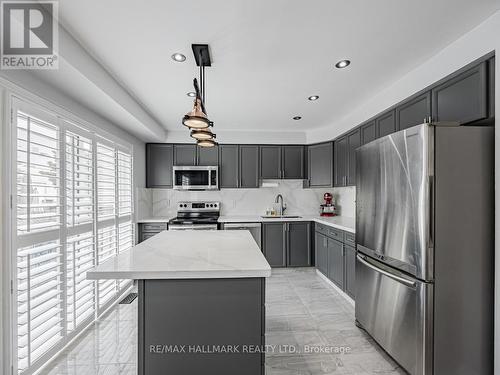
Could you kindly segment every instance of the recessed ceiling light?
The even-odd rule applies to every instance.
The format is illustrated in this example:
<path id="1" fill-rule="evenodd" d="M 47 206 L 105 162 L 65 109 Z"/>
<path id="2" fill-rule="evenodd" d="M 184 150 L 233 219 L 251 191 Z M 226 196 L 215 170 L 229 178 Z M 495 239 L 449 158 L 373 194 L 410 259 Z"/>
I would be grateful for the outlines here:
<path id="1" fill-rule="evenodd" d="M 180 53 L 175 53 L 171 56 L 174 61 L 179 62 L 184 62 L 186 60 L 186 56 Z"/>
<path id="2" fill-rule="evenodd" d="M 187 96 L 192 97 L 196 97 L 196 93 L 194 92 L 189 92 L 188 91 Z"/>
<path id="3" fill-rule="evenodd" d="M 342 60 L 338 62 L 335 65 L 335 67 L 340 69 L 345 68 L 351 64 L 350 60 Z"/>
<path id="4" fill-rule="evenodd" d="M 309 99 L 307 100 L 314 101 L 319 99 L 319 96 L 318 95 L 314 95 L 307 98 Z"/>
<path id="5" fill-rule="evenodd" d="M 299 120 L 303 117 L 299 116 L 295 116 L 294 118 L 293 116 L 293 120 Z"/>

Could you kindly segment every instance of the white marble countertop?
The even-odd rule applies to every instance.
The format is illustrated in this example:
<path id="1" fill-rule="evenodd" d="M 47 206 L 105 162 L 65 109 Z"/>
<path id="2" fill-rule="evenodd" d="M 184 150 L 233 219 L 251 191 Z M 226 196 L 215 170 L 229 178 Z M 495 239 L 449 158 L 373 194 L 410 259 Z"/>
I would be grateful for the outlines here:
<path id="1" fill-rule="evenodd" d="M 164 231 L 124 252 L 104 262 L 87 273 L 87 279 L 189 279 L 212 278 L 252 278 L 269 277 L 271 273 L 271 268 L 249 231 L 201 231 Z"/>
<path id="2" fill-rule="evenodd" d="M 218 221 L 221 223 L 232 223 L 255 222 L 281 222 L 288 221 L 286 222 L 301 221 L 311 221 L 334 227 L 348 232 L 355 233 L 355 219 L 341 216 L 328 217 L 324 217 L 317 215 L 302 215 L 298 214 L 299 218 L 276 217 L 278 218 L 264 218 L 259 215 L 237 215 L 220 216 Z"/>
<path id="3" fill-rule="evenodd" d="M 145 217 L 147 218 L 142 218 L 137 220 L 136 222 L 139 223 L 168 223 L 168 221 L 172 218 L 170 217 Z"/>

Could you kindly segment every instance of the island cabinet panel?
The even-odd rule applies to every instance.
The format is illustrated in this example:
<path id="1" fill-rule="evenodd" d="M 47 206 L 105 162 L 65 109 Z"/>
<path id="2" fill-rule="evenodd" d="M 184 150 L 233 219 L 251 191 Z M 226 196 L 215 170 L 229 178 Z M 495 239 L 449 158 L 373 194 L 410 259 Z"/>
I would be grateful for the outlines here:
<path id="1" fill-rule="evenodd" d="M 387 112 L 380 115 L 376 120 L 377 134 L 377 138 L 383 137 L 392 133 L 396 132 L 396 124 L 395 111 L 391 110 Z"/>
<path id="2" fill-rule="evenodd" d="M 289 146 L 282 146 L 282 178 L 287 179 L 304 179 L 304 146 L 298 145 Z"/>
<path id="3" fill-rule="evenodd" d="M 356 253 L 355 248 L 346 244 L 345 247 L 345 259 L 344 257 L 345 265 L 345 291 L 351 298 L 355 298 L 355 291 L 356 287 L 355 282 L 355 273 Z"/>
<path id="4" fill-rule="evenodd" d="M 465 124 L 485 119 L 488 117 L 488 99 L 487 68 L 487 62 L 482 63 L 457 75 L 432 89 L 432 121 L 456 121 Z"/>
<path id="5" fill-rule="evenodd" d="M 231 279 L 191 279 L 139 280 L 139 346 L 138 375 L 189 374 L 206 374 L 229 375 L 237 374 L 250 375 L 264 375 L 264 353 L 243 353 L 243 346 L 259 346 L 265 343 L 264 331 L 265 319 L 264 295 L 265 281 L 261 278 L 236 278 Z M 235 346 L 240 348 L 234 352 L 215 352 L 215 348 Z M 184 352 L 169 352 L 168 348 L 181 350 L 181 345 L 185 345 Z"/>
<path id="6" fill-rule="evenodd" d="M 308 147 L 308 155 L 307 159 L 308 163 L 308 185 L 311 187 L 332 187 L 333 159 L 333 147 L 332 142 L 328 142 L 309 146 Z"/>
<path id="7" fill-rule="evenodd" d="M 262 236 L 263 240 L 263 251 L 266 258 L 271 267 L 284 267 L 287 265 L 286 258 L 286 240 L 285 233 L 286 223 L 263 223 L 263 232 Z"/>
<path id="8" fill-rule="evenodd" d="M 287 266 L 292 266 L 302 267 L 311 265 L 311 247 L 310 226 L 310 222 L 292 222 L 286 223 L 287 241 Z"/>
<path id="9" fill-rule="evenodd" d="M 196 159 L 197 149 L 196 151 L 197 146 L 193 144 L 175 144 L 174 147 L 174 166 L 191 166 L 196 165 L 197 157 Z"/>
<path id="10" fill-rule="evenodd" d="M 317 269 L 324 275 L 328 277 L 328 250 L 327 237 L 323 234 L 317 231 L 316 230 L 315 237 L 315 260 Z"/>
<path id="11" fill-rule="evenodd" d="M 376 125 L 376 121 L 372 121 L 368 123 L 361 126 L 360 130 L 361 134 L 361 145 L 367 144 L 368 143 L 376 139 L 377 138 Z"/>
<path id="12" fill-rule="evenodd" d="M 214 146 L 216 147 L 197 147 L 197 162 L 196 164 L 200 166 L 218 166 L 219 162 L 219 157 L 218 146 Z"/>
<path id="13" fill-rule="evenodd" d="M 431 117 L 431 91 L 428 91 L 403 103 L 396 108 L 396 124 L 397 130 L 403 130 L 426 122 Z"/>
<path id="14" fill-rule="evenodd" d="M 239 149 L 238 145 L 220 145 L 219 148 L 219 178 L 220 188 L 239 188 Z"/>
<path id="15" fill-rule="evenodd" d="M 283 177 L 282 164 L 281 155 L 282 157 L 281 146 L 260 146 L 260 179 L 280 179 Z"/>
<path id="16" fill-rule="evenodd" d="M 172 169 L 173 165 L 173 145 L 169 144 L 151 144 L 146 144 L 146 188 L 172 188 L 172 183 L 173 173 Z"/>
<path id="17" fill-rule="evenodd" d="M 339 241 L 328 238 L 328 275 L 329 279 L 333 281 L 339 288 L 344 289 L 344 254 L 343 243 Z"/>
<path id="18" fill-rule="evenodd" d="M 259 146 L 253 145 L 239 145 L 239 177 L 240 175 L 239 186 L 241 188 L 259 188 Z"/>

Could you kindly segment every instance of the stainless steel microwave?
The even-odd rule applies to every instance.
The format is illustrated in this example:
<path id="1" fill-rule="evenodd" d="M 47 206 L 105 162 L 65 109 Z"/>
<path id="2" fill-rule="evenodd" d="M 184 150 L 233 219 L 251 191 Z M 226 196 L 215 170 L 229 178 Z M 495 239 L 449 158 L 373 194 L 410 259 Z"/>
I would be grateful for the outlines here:
<path id="1" fill-rule="evenodd" d="M 173 189 L 180 190 L 219 190 L 218 175 L 218 166 L 173 166 Z"/>

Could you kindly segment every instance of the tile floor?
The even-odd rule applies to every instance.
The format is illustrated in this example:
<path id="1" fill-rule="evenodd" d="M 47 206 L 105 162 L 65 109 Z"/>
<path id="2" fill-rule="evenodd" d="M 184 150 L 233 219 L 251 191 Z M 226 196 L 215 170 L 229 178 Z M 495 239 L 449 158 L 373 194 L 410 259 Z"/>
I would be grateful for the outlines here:
<path id="1" fill-rule="evenodd" d="M 273 269 L 273 276 L 268 279 L 266 294 L 266 343 L 272 349 L 266 356 L 266 375 L 305 375 L 328 374 L 341 375 L 392 374 L 406 374 L 363 332 L 354 325 L 354 308 L 311 269 Z M 137 339 L 137 301 L 129 305 L 118 305 L 104 316 L 55 360 L 51 366 L 43 371 L 42 375 L 136 375 Z M 333 351 L 349 350 L 343 353 L 303 353 L 306 348 L 328 348 Z M 290 353 L 289 346 L 302 353 Z"/>

